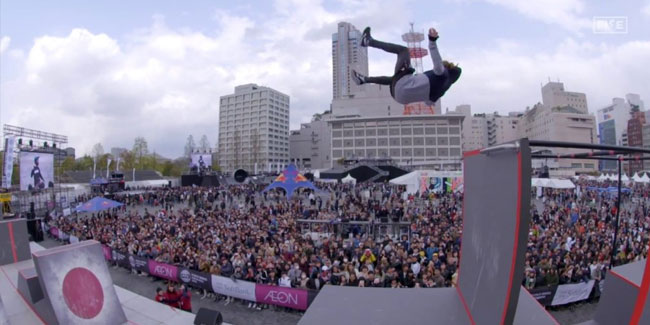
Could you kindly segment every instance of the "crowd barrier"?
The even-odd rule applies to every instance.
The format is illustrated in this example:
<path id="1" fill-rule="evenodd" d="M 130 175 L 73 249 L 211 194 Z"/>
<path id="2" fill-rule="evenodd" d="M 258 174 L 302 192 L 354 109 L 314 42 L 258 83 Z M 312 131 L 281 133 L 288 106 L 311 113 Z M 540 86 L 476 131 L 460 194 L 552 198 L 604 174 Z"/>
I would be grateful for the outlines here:
<path id="1" fill-rule="evenodd" d="M 206 273 L 179 266 L 158 262 L 154 260 L 112 249 L 106 245 L 102 245 L 105 259 L 123 268 L 144 272 L 150 275 L 167 280 L 185 284 L 194 288 L 207 290 L 223 295 L 257 303 L 275 305 L 305 311 L 318 293 L 312 290 L 266 285 Z M 77 237 L 66 234 L 55 227 L 50 227 L 48 231 L 50 235 L 61 240 L 68 240 L 72 243 L 80 241 Z"/>
<path id="2" fill-rule="evenodd" d="M 576 283 L 570 284 L 566 284 L 528 289 L 532 296 L 543 306 L 558 306 L 583 301 L 589 299 L 592 295 L 592 291 L 597 290 L 595 289 L 596 281 L 590 280 L 587 282 Z M 600 280 L 598 283 L 598 289 L 595 293 L 596 296 L 600 294 L 604 286 L 605 280 Z"/>
<path id="3" fill-rule="evenodd" d="M 103 245 L 105 259 L 125 268 L 138 271 L 144 272 L 156 277 L 176 282 L 183 283 L 195 288 L 203 289 L 220 294 L 253 302 L 281 306 L 299 310 L 306 310 L 318 293 L 318 291 L 266 285 L 242 280 L 237 280 L 227 277 L 213 275 L 179 266 L 163 263 L 135 255 L 124 253 Z M 558 306 L 586 300 L 590 297 L 595 285 L 595 280 L 585 282 L 536 288 L 528 290 L 535 299 L 543 306 Z M 47 229 L 52 236 L 62 240 L 68 240 L 72 243 L 79 241 L 78 237 L 66 234 L 55 227 Z M 602 292 L 605 280 L 601 280 L 598 284 L 600 289 L 598 293 Z"/>

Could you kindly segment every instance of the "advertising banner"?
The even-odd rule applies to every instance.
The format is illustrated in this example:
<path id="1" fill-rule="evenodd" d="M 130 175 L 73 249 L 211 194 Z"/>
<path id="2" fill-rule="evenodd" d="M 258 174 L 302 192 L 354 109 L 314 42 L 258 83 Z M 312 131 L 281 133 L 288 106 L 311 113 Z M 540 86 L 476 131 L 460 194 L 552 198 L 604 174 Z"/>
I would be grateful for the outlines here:
<path id="1" fill-rule="evenodd" d="M 14 146 L 15 148 L 15 137 L 10 136 L 5 139 L 5 147 L 3 159 L 2 186 L 4 188 L 11 188 L 11 181 L 13 174 Z"/>
<path id="2" fill-rule="evenodd" d="M 255 287 L 255 291 L 256 301 L 259 303 L 271 304 L 301 310 L 306 310 L 308 305 L 308 292 L 305 290 L 283 287 L 265 285 L 257 284 Z"/>
<path id="3" fill-rule="evenodd" d="M 129 254 L 128 258 L 130 269 L 135 270 L 147 273 L 149 272 L 148 263 L 148 259 L 140 256 L 134 255 Z"/>
<path id="4" fill-rule="evenodd" d="M 39 190 L 52 187 L 54 186 L 53 154 L 37 152 L 20 152 L 20 190 L 25 191 Z"/>
<path id="5" fill-rule="evenodd" d="M 209 290 L 212 290 L 211 276 L 210 274 L 196 271 L 185 268 L 180 268 L 178 276 L 180 282 L 193 287 L 198 288 Z"/>
<path id="6" fill-rule="evenodd" d="M 112 258 L 112 252 L 111 248 L 105 245 L 102 245 L 104 256 L 106 260 L 110 261 Z"/>
<path id="7" fill-rule="evenodd" d="M 178 281 L 178 269 L 176 266 L 163 263 L 152 260 L 148 260 L 148 273 L 155 276 L 169 280 L 174 281 Z"/>
<path id="8" fill-rule="evenodd" d="M 543 287 L 531 289 L 528 290 L 531 295 L 542 305 L 545 306 L 550 306 L 553 300 L 554 295 L 556 290 L 557 290 L 557 286 L 552 286 L 550 287 Z"/>
<path id="9" fill-rule="evenodd" d="M 552 301 L 551 305 L 553 306 L 566 304 L 579 301 L 584 300 L 588 298 L 594 285 L 595 280 L 591 280 L 585 283 L 585 282 L 574 284 L 567 284 L 558 286 L 558 287 Z"/>
<path id="10" fill-rule="evenodd" d="M 215 275 L 211 275 L 212 290 L 217 293 L 232 297 L 238 298 L 249 301 L 256 301 L 256 286 L 254 283 L 241 280 L 234 280 L 230 278 Z"/>
<path id="11" fill-rule="evenodd" d="M 118 251 L 114 249 L 112 251 L 112 261 L 113 261 L 118 265 L 125 268 L 129 268 L 130 267 L 127 254 Z"/>

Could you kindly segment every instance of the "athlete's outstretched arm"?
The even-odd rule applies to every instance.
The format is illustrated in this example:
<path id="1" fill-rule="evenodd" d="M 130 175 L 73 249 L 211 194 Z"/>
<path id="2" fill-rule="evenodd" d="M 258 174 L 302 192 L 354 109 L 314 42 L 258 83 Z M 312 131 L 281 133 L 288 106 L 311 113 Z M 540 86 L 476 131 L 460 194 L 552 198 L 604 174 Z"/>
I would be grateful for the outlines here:
<path id="1" fill-rule="evenodd" d="M 445 70 L 437 45 L 436 41 L 438 38 L 438 32 L 434 28 L 430 28 L 428 36 L 429 38 L 429 50 L 433 63 L 433 70 L 434 74 L 438 75 L 442 75 Z"/>

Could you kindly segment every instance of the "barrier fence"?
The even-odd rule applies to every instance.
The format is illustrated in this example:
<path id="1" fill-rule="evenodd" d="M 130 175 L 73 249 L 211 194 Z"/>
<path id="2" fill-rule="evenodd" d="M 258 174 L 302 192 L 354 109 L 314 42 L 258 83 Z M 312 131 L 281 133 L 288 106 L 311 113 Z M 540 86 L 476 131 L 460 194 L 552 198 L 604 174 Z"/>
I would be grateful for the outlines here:
<path id="1" fill-rule="evenodd" d="M 171 281 L 182 283 L 195 288 L 203 289 L 223 295 L 257 303 L 281 306 L 299 310 L 306 310 L 318 293 L 317 291 L 260 284 L 242 280 L 237 280 L 227 277 L 219 276 L 197 271 L 183 267 L 159 262 L 139 256 L 118 251 L 102 244 L 105 259 L 125 268 L 147 273 L 153 276 Z M 585 300 L 590 297 L 596 282 L 593 280 L 586 282 L 545 287 L 541 287 L 528 290 L 535 299 L 543 306 L 558 306 Z M 62 240 L 68 240 L 72 243 L 80 241 L 77 237 L 66 234 L 55 227 L 45 228 L 52 236 Z M 598 294 L 603 291 L 604 279 L 598 282 Z"/>
<path id="2" fill-rule="evenodd" d="M 292 288 L 260 284 L 202 272 L 179 266 L 164 263 L 112 249 L 106 245 L 102 245 L 105 259 L 123 268 L 144 272 L 156 277 L 185 284 L 194 288 L 203 289 L 227 296 L 258 303 L 275 305 L 305 311 L 317 295 L 317 291 L 296 288 Z M 68 240 L 72 243 L 80 241 L 77 237 L 66 234 L 55 227 L 48 228 L 49 234 L 61 240 Z"/>

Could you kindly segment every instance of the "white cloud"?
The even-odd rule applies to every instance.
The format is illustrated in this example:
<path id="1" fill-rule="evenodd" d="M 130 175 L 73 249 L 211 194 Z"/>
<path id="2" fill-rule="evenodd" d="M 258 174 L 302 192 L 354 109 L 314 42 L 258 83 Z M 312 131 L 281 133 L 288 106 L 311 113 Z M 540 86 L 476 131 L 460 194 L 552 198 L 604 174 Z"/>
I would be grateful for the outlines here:
<path id="1" fill-rule="evenodd" d="M 107 149 L 113 146 L 130 146 L 136 136 L 144 136 L 159 153 L 173 157 L 181 155 L 186 136 L 191 133 L 197 138 L 206 133 L 213 144 L 217 141 L 219 97 L 233 92 L 234 86 L 252 82 L 272 87 L 291 96 L 291 120 L 293 129 L 316 113 L 327 109 L 331 100 L 331 34 L 336 31 L 336 22 L 344 20 L 352 22 L 358 26 L 375 25 L 377 35 L 396 38 L 408 22 L 409 13 L 399 9 L 403 1 L 373 1 L 369 0 L 344 2 L 340 10 L 328 10 L 318 1 L 277 0 L 268 18 L 255 20 L 247 16 L 239 16 L 227 11 L 217 11 L 214 15 L 215 29 L 207 32 L 168 28 L 162 16 L 154 15 L 152 26 L 134 31 L 118 41 L 111 35 L 97 34 L 83 28 L 74 29 L 64 37 L 43 36 L 38 38 L 20 61 L 18 78 L 2 83 L 2 94 L 13 94 L 0 97 L 4 122 L 69 135 L 70 142 L 80 153 L 89 152 L 94 143 L 102 142 Z M 380 22 L 390 17 L 395 23 L 394 29 L 382 29 Z"/>
<path id="2" fill-rule="evenodd" d="M 645 16 L 650 17 L 650 1 L 648 1 L 644 6 L 641 11 Z"/>
<path id="3" fill-rule="evenodd" d="M 585 5 L 584 0 L 537 0 L 533 1 L 513 0 L 483 0 L 490 3 L 504 7 L 515 11 L 529 18 L 534 19 L 549 24 L 556 24 L 568 30 L 575 32 L 585 29 L 591 28 L 592 24 L 591 20 L 585 17 L 580 16 L 584 9 Z"/>
<path id="4" fill-rule="evenodd" d="M 611 97 L 620 97 L 627 93 L 637 93 L 647 100 L 650 96 L 647 86 L 647 75 L 642 67 L 650 65 L 650 41 L 632 41 L 615 45 L 596 44 L 588 42 L 580 42 L 569 38 L 553 49 L 541 50 L 531 56 L 525 47 L 502 41 L 495 49 L 465 49 L 455 57 L 463 69 L 463 74 L 458 82 L 443 99 L 443 107 L 451 108 L 464 103 L 472 103 L 474 112 L 498 112 L 521 111 L 541 100 L 540 84 L 546 82 L 550 78 L 554 81 L 558 79 L 564 83 L 567 90 L 586 93 L 590 111 L 593 112 L 611 102 Z"/>
<path id="5" fill-rule="evenodd" d="M 4 53 L 9 47 L 11 39 L 7 36 L 3 36 L 0 40 L 0 54 Z"/>

